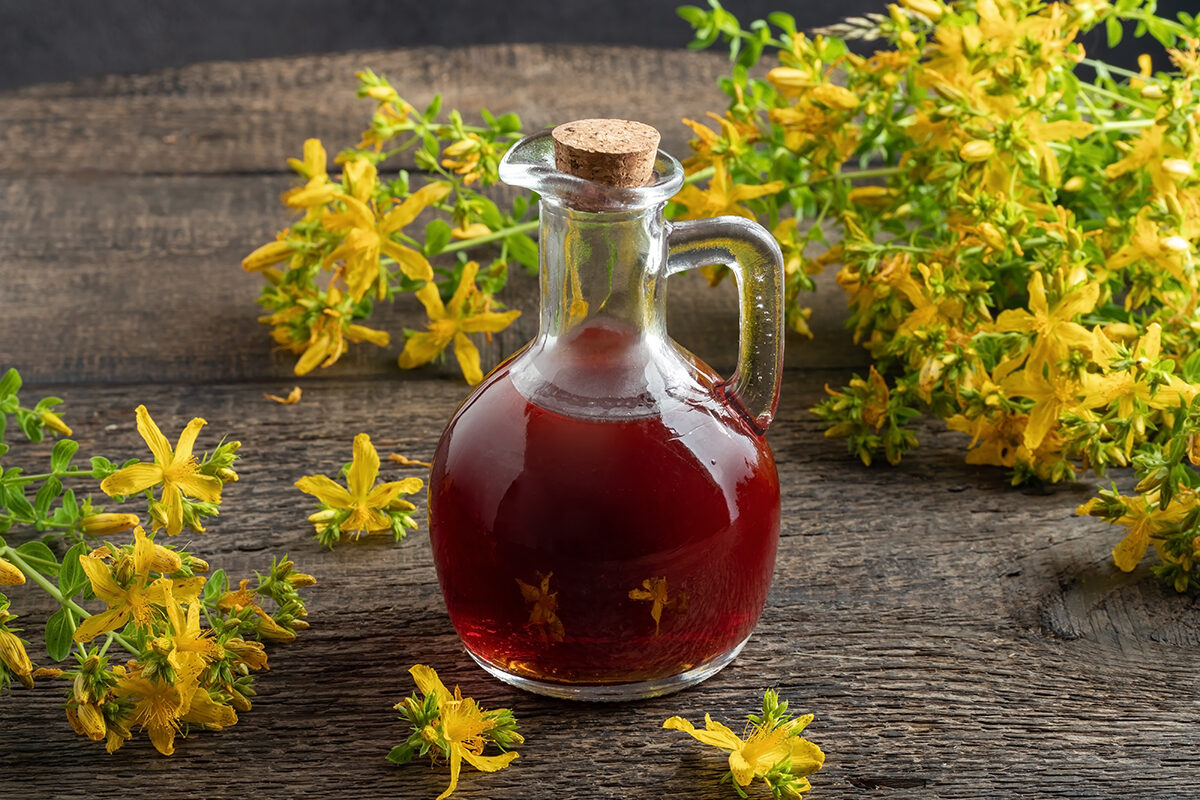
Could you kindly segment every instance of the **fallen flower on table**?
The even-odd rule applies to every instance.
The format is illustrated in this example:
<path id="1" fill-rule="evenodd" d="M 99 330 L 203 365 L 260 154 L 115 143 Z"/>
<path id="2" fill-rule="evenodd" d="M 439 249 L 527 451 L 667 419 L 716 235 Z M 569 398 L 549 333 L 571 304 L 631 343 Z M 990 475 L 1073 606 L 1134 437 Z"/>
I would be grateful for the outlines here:
<path id="1" fill-rule="evenodd" d="M 300 386 L 294 386 L 287 396 L 283 397 L 268 393 L 264 393 L 264 397 L 269 400 L 273 401 L 282 405 L 290 405 L 299 403 L 302 396 L 302 390 Z"/>
<path id="2" fill-rule="evenodd" d="M 756 778 L 761 778 L 771 790 L 776 799 L 786 796 L 796 797 L 812 788 L 806 776 L 820 770 L 826 757 L 818 746 L 801 737 L 801 733 L 813 718 L 812 714 L 796 717 L 787 713 L 788 702 L 780 702 L 775 690 L 767 690 L 764 696 L 761 716 L 749 715 L 745 737 L 739 737 L 727 727 L 705 715 L 705 730 L 696 729 L 692 723 L 676 715 L 663 722 L 663 728 L 686 732 L 701 742 L 714 746 L 729 754 L 730 769 L 721 782 L 733 779 L 735 791 L 744 799 L 748 796 L 744 790 Z"/>
<path id="3" fill-rule="evenodd" d="M 399 496 L 415 494 L 423 487 L 423 481 L 415 476 L 375 486 L 381 460 L 367 433 L 359 433 L 354 440 L 352 462 L 345 468 L 347 486 L 343 487 L 326 475 L 307 475 L 296 481 L 295 486 L 302 491 L 318 498 L 322 509 L 309 516 L 321 544 L 331 548 L 345 531 L 355 539 L 363 534 L 391 531 L 397 542 L 418 524 L 411 518 L 416 506 Z"/>
<path id="4" fill-rule="evenodd" d="M 404 744 L 394 747 L 386 757 L 392 763 L 405 764 L 415 756 L 421 757 L 429 755 L 432 761 L 444 760 L 450 765 L 450 784 L 436 799 L 443 800 L 456 790 L 463 760 L 483 772 L 495 772 L 508 766 L 519 754 L 511 749 L 525 740 L 517 731 L 517 722 L 511 711 L 503 708 L 486 711 L 472 698 L 463 698 L 457 685 L 451 694 L 432 668 L 424 665 L 415 665 L 409 670 L 423 697 L 415 693 L 394 706 L 404 721 L 411 725 L 413 732 Z M 501 751 L 500 755 L 485 756 L 481 754 L 489 742 Z"/>

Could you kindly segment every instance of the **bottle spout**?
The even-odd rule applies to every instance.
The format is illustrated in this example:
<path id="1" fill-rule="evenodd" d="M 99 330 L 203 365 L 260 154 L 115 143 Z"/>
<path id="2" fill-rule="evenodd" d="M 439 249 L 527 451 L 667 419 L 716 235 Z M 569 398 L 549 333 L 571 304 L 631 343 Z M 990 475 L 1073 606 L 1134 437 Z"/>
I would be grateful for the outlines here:
<path id="1" fill-rule="evenodd" d="M 521 139 L 507 151 L 499 165 L 499 177 L 505 183 L 537 192 L 544 201 L 584 212 L 614 212 L 642 210 L 665 204 L 683 185 L 684 172 L 680 163 L 670 155 L 656 148 L 656 139 L 647 146 L 647 139 L 639 139 L 634 148 L 628 143 L 617 145 L 623 152 L 607 153 L 593 140 L 589 146 L 588 137 L 574 136 L 585 123 L 614 122 L 610 120 L 584 120 Z M 555 132 L 567 133 L 565 143 L 556 140 Z M 612 185 L 619 183 L 639 185 Z"/>

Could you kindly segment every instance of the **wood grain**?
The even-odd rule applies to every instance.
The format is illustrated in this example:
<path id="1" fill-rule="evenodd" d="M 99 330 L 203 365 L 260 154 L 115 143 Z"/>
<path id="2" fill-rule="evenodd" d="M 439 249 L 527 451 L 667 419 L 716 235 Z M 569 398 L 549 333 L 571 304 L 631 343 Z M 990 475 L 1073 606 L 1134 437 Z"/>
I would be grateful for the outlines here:
<path id="1" fill-rule="evenodd" d="M 727 767 L 718 752 L 660 725 L 677 712 L 698 723 L 706 711 L 735 727 L 767 687 L 776 687 L 797 711 L 817 714 L 809 736 L 829 753 L 811 798 L 1135 797 L 1193 800 L 1200 640 L 1197 600 L 1163 589 L 1144 567 L 1126 576 L 1110 564 L 1115 531 L 1072 512 L 1095 488 L 1087 481 L 1043 492 L 1011 489 L 1002 471 L 963 465 L 964 437 L 933 421 L 918 424 L 921 447 L 898 468 L 864 468 L 828 439 L 807 409 L 863 360 L 842 327 L 844 300 L 826 275 L 817 302 L 814 343 L 790 341 L 781 413 L 771 433 L 783 488 L 783 533 L 771 596 L 756 635 L 736 662 L 709 682 L 674 697 L 618 706 L 574 705 L 515 692 L 485 676 L 464 654 L 444 612 L 423 527 L 400 545 L 374 541 L 323 552 L 304 520 L 310 504 L 291 484 L 302 474 L 334 471 L 348 459 L 352 435 L 367 430 L 381 450 L 428 458 L 444 422 L 467 391 L 450 366 L 400 374 L 391 351 L 360 349 L 335 368 L 305 380 L 303 402 L 284 408 L 261 398 L 292 386 L 291 358 L 271 352 L 253 306 L 258 278 L 240 271 L 240 258 L 285 223 L 277 195 L 290 184 L 281 164 L 309 134 L 346 142 L 359 129 L 350 73 L 364 63 L 388 73 L 414 102 L 442 88 L 450 105 L 520 111 L 528 127 L 583 116 L 629 116 L 658 125 L 676 152 L 685 138 L 671 121 L 720 106 L 712 80 L 726 65 L 715 55 L 588 47 L 510 45 L 458 51 L 434 49 L 221 64 L 39 87 L 0 95 L 0 367 L 19 366 L 31 395 L 59 393 L 84 452 L 121 459 L 144 454 L 131 409 L 144 402 L 168 432 L 196 415 L 210 420 L 201 448 L 225 432 L 245 442 L 241 481 L 228 488 L 222 515 L 192 547 L 215 564 L 244 575 L 285 551 L 321 581 L 309 594 L 311 630 L 291 646 L 274 648 L 254 709 L 229 731 L 191 736 L 170 760 L 158 757 L 143 736 L 112 757 L 72 733 L 62 714 L 62 689 L 51 682 L 0 697 L 0 798 L 142 797 L 163 793 L 206 798 L 433 797 L 446 785 L 446 769 L 389 766 L 382 757 L 404 734 L 390 706 L 412 690 L 407 667 L 427 662 L 486 706 L 513 706 L 529 739 L 514 767 L 492 776 L 466 772 L 456 798 L 730 798 L 734 790 L 716 783 Z M 671 292 L 671 330 L 722 370 L 731 367 L 737 315 L 728 285 L 714 292 L 685 277 Z M 492 362 L 533 332 L 533 280 L 515 277 L 507 301 L 528 313 L 484 353 Z M 33 589 L 9 592 L 32 638 L 53 608 Z M 376 314 L 375 321 L 392 332 L 421 323 L 420 308 L 407 300 Z M 44 463 L 48 446 L 19 445 L 3 463 Z M 385 476 L 420 474 L 385 463 Z"/>

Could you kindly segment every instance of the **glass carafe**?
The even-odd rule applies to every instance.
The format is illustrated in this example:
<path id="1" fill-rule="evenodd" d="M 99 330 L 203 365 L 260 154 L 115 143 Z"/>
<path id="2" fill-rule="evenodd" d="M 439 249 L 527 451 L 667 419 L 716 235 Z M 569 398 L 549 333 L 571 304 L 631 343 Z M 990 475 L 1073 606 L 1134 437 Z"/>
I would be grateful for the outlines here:
<path id="1" fill-rule="evenodd" d="M 782 260 L 777 244 L 761 226 L 737 217 L 667 224 L 663 207 L 682 185 L 683 169 L 674 158 L 658 150 L 652 179 L 644 186 L 618 189 L 557 170 L 549 132 L 527 138 L 512 147 L 499 168 L 502 180 L 540 194 L 540 328 L 535 339 L 487 376 L 450 420 L 435 453 L 429 492 L 430 532 L 437 571 L 450 618 L 471 656 L 493 676 L 536 693 L 585 700 L 621 700 L 667 693 L 706 679 L 731 661 L 746 642 L 764 607 L 774 563 L 781 511 L 776 467 L 764 434 L 776 407 L 782 356 L 781 290 Z M 725 264 L 738 280 L 741 332 L 737 369 L 727 381 L 667 336 L 664 309 L 668 276 L 707 264 Z"/>

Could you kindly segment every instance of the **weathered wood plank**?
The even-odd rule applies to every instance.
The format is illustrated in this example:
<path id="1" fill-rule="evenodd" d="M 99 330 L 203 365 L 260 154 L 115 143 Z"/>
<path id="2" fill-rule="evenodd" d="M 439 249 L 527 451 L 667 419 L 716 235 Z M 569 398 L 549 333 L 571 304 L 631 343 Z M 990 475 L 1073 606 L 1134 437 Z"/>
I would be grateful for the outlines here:
<path id="1" fill-rule="evenodd" d="M 138 76 L 111 76 L 0 93 L 0 172 L 164 174 L 286 171 L 285 157 L 299 154 L 305 137 L 320 137 L 332 152 L 355 144 L 368 122 L 372 104 L 355 98 L 355 71 L 367 66 L 388 77 L 403 97 L 421 109 L 440 91 L 446 108 L 458 108 L 471 120 L 485 107 L 496 113 L 517 112 L 528 131 L 574 119 L 601 116 L 636 118 L 660 129 L 665 150 L 685 155 L 690 132 L 679 120 L 725 109 L 727 103 L 715 80 L 728 69 L 728 59 L 716 53 L 601 46 L 504 44 L 461 48 L 432 47 L 240 62 L 205 63 Z"/>
<path id="2" fill-rule="evenodd" d="M 278 199 L 291 180 L 283 176 L 15 177 L 0 186 L 0 201 L 10 212 L 0 216 L 0 252 L 5 253 L 5 284 L 0 292 L 0 365 L 17 367 L 28 379 L 45 382 L 134 381 L 144 380 L 198 382 L 271 378 L 290 382 L 295 358 L 274 350 L 266 328 L 256 322 L 260 277 L 241 270 L 240 259 L 293 219 Z M 669 302 L 671 332 L 684 344 L 728 374 L 735 359 L 738 311 L 731 284 L 711 291 L 699 277 L 690 274 L 673 280 Z M 789 364 L 798 367 L 856 366 L 865 360 L 842 326 L 846 299 L 829 274 L 813 300 L 815 341 L 789 337 Z M 370 324 L 393 334 L 391 349 L 356 344 L 337 366 L 312 374 L 307 380 L 369 375 L 396 375 L 403 328 L 424 326 L 423 311 L 413 298 L 405 296 L 392 305 L 378 305 Z M 522 318 L 483 348 L 486 363 L 494 364 L 537 333 L 537 281 L 516 269 L 503 301 L 524 311 Z M 513 190 L 497 188 L 496 198 L 512 200 Z M 440 374 L 451 375 L 456 368 L 451 358 Z"/>
<path id="3" fill-rule="evenodd" d="M 308 471 L 335 471 L 348 456 L 351 436 L 365 429 L 381 449 L 426 457 L 465 387 L 450 380 L 410 379 L 322 382 L 309 386 L 300 405 L 282 408 L 260 398 L 273 384 L 60 386 L 83 451 L 125 458 L 143 452 L 130 409 L 145 401 L 168 432 L 198 414 L 211 422 L 200 447 L 224 431 L 245 442 L 241 482 L 228 487 L 223 514 L 193 549 L 236 574 L 260 567 L 269 554 L 285 551 L 322 582 L 310 592 L 312 630 L 291 646 L 274 648 L 255 709 L 228 731 L 189 738 L 170 761 L 156 756 L 143 736 L 112 757 L 72 733 L 62 717 L 59 688 L 47 681 L 32 692 L 15 689 L 0 707 L 0 797 L 144 796 L 166 785 L 212 798 L 259 796 L 434 796 L 446 783 L 445 769 L 388 766 L 381 757 L 403 734 L 389 706 L 411 690 L 407 666 L 428 662 L 485 704 L 513 706 L 529 739 L 514 767 L 490 777 L 467 771 L 457 795 L 464 798 L 645 797 L 728 798 L 733 790 L 716 783 L 726 767 L 719 753 L 659 726 L 675 712 L 699 721 L 706 711 L 735 725 L 765 687 L 777 687 L 796 709 L 818 715 L 809 735 L 830 754 L 813 798 L 859 797 L 875 788 L 912 798 L 1096 797 L 1118 786 L 1131 797 L 1194 798 L 1196 659 L 1200 630 L 1196 601 L 1161 589 L 1145 569 L 1123 576 L 1110 564 L 1111 531 L 1071 512 L 1091 487 L 1073 484 L 1046 495 L 1011 490 L 1002 472 L 961 465 L 962 436 L 928 423 L 920 427 L 923 446 L 898 468 L 863 468 L 823 436 L 806 409 L 839 374 L 791 370 L 773 437 L 784 491 L 783 534 L 772 592 L 760 627 L 739 660 L 707 684 L 674 697 L 612 707 L 550 701 L 507 689 L 474 667 L 457 642 L 441 604 L 424 527 L 400 545 L 365 543 L 323 552 L 309 536 L 306 499 L 290 483 Z M 33 590 L 9 592 L 31 631 L 51 610 Z M 21 445 L 11 459 L 49 449 Z M 385 464 L 386 475 L 418 474 Z"/>

